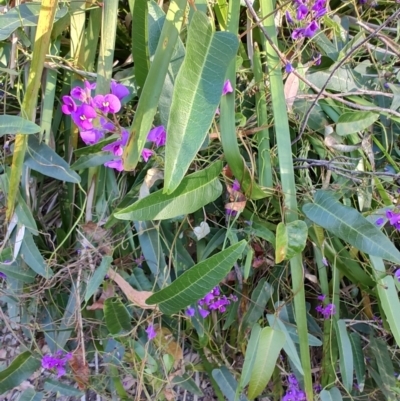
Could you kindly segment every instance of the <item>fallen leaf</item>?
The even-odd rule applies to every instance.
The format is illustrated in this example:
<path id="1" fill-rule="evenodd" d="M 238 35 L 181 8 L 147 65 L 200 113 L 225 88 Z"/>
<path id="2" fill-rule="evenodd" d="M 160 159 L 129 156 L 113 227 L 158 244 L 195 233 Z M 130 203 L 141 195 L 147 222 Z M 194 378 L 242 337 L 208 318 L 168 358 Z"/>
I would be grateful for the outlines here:
<path id="1" fill-rule="evenodd" d="M 291 112 L 293 107 L 292 107 L 296 98 L 299 88 L 299 83 L 300 83 L 299 79 L 296 75 L 292 73 L 293 74 L 289 74 L 284 86 L 284 95 L 286 102 L 288 111 Z"/>
<path id="2" fill-rule="evenodd" d="M 96 223 L 90 221 L 85 224 L 84 223 L 81 227 L 83 231 L 88 237 L 96 242 L 104 242 L 108 234 L 108 231 L 102 228 Z"/>
<path id="3" fill-rule="evenodd" d="M 162 326 L 161 330 L 155 325 L 156 330 L 157 334 L 155 341 L 159 348 L 163 349 L 163 350 L 174 358 L 174 366 L 176 370 L 180 366 L 183 359 L 183 351 L 180 345 L 176 341 L 171 332 L 168 328 Z"/>
<path id="4" fill-rule="evenodd" d="M 110 269 L 108 273 L 109 278 L 115 282 L 130 301 L 137 306 L 143 309 L 155 309 L 157 305 L 146 305 L 146 301 L 149 297 L 153 295 L 153 293 L 149 291 L 138 291 L 133 288 L 125 279 L 116 272 Z"/>
<path id="5" fill-rule="evenodd" d="M 104 284 L 101 296 L 91 305 L 86 308 L 88 310 L 94 310 L 101 309 L 101 311 L 104 307 L 104 301 L 109 298 L 114 296 L 115 292 L 114 286 L 111 284 Z"/>
<path id="6" fill-rule="evenodd" d="M 234 211 L 238 212 L 242 212 L 244 209 L 246 205 L 246 201 L 241 201 L 237 202 L 230 202 L 226 204 L 225 205 L 225 209 L 233 210 Z"/>
<path id="7" fill-rule="evenodd" d="M 87 389 L 89 382 L 89 367 L 87 362 L 84 357 L 82 347 L 78 347 L 74 352 L 70 361 L 69 360 L 69 364 L 73 373 L 75 381 L 76 381 L 80 390 L 84 390 Z"/>

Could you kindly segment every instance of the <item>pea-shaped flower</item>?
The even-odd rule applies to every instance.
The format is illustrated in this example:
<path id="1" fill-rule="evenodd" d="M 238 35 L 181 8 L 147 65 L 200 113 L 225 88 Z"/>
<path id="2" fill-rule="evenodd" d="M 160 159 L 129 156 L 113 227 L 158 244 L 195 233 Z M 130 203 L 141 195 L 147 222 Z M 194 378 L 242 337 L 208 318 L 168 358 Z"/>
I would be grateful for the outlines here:
<path id="1" fill-rule="evenodd" d="M 117 96 L 116 96 L 112 94 L 109 94 L 104 96 L 102 95 L 97 95 L 93 98 L 93 102 L 95 106 L 105 114 L 110 113 L 117 113 L 121 108 L 121 103 Z"/>

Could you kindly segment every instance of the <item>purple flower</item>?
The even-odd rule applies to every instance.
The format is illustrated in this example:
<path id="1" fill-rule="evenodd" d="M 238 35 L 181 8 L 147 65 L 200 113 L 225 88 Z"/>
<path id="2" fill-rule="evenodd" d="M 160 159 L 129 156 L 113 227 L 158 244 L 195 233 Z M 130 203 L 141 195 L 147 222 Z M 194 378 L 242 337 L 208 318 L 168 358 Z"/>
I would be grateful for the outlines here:
<path id="1" fill-rule="evenodd" d="M 400 282 L 400 269 L 397 269 L 394 274 L 394 276 L 397 280 L 398 281 Z"/>
<path id="2" fill-rule="evenodd" d="M 210 312 L 206 310 L 199 307 L 199 312 L 202 318 L 206 318 L 210 313 Z"/>
<path id="3" fill-rule="evenodd" d="M 86 93 L 84 89 L 78 86 L 76 87 L 75 87 L 71 90 L 70 94 L 72 97 L 73 98 L 82 101 L 80 102 L 85 102 L 86 100 Z"/>
<path id="4" fill-rule="evenodd" d="M 298 28 L 294 29 L 291 35 L 292 39 L 295 40 L 302 38 L 304 35 L 304 28 Z"/>
<path id="5" fill-rule="evenodd" d="M 289 11 L 286 11 L 285 13 L 287 22 L 288 24 L 292 24 L 294 22 L 291 15 Z"/>
<path id="6" fill-rule="evenodd" d="M 304 30 L 303 34 L 304 36 L 309 38 L 313 37 L 319 28 L 318 23 L 317 25 L 316 21 L 312 21 Z"/>
<path id="7" fill-rule="evenodd" d="M 287 63 L 285 67 L 285 69 L 286 73 L 290 73 L 294 71 L 294 69 L 291 63 Z"/>
<path id="8" fill-rule="evenodd" d="M 115 125 L 110 121 L 103 117 L 100 117 L 99 122 L 100 120 L 100 125 L 105 131 L 110 132 L 114 132 L 115 130 Z M 123 136 L 125 131 L 127 134 L 129 133 L 124 129 L 122 129 L 122 134 Z"/>
<path id="9" fill-rule="evenodd" d="M 121 103 L 118 97 L 112 94 L 109 94 L 104 96 L 102 95 L 98 95 L 94 97 L 93 101 L 94 105 L 98 108 L 104 113 L 106 114 L 110 112 L 111 113 L 117 113 L 121 108 Z"/>
<path id="10" fill-rule="evenodd" d="M 189 306 L 186 310 L 185 313 L 188 317 L 190 317 L 194 316 L 195 312 L 195 309 L 194 308 Z"/>
<path id="11" fill-rule="evenodd" d="M 336 313 L 336 308 L 334 304 L 328 304 L 324 307 L 321 306 L 316 308 L 317 311 L 323 315 L 324 319 L 328 319 Z"/>
<path id="12" fill-rule="evenodd" d="M 90 106 L 86 104 L 85 104 L 78 106 L 75 112 L 71 113 L 72 118 L 76 125 L 80 128 L 84 130 L 91 130 L 93 127 L 92 120 L 97 117 L 97 114 L 93 107 Z"/>
<path id="13" fill-rule="evenodd" d="M 115 156 L 122 156 L 123 152 L 123 148 L 126 144 L 127 143 L 127 139 L 126 135 L 123 134 L 121 139 L 111 143 L 103 147 L 102 150 L 107 151 L 113 152 Z"/>
<path id="14" fill-rule="evenodd" d="M 308 12 L 308 7 L 304 5 L 300 5 L 297 9 L 297 13 L 296 16 L 298 20 L 302 20 L 307 16 Z"/>
<path id="15" fill-rule="evenodd" d="M 5 273 L 1 272 L 0 273 L 0 278 L 6 280 L 7 279 L 7 275 Z"/>
<path id="16" fill-rule="evenodd" d="M 215 296 L 220 296 L 220 290 L 218 286 L 217 286 L 210 292 Z"/>
<path id="17" fill-rule="evenodd" d="M 68 96 L 63 96 L 62 100 L 63 100 L 62 112 L 67 115 L 69 115 L 76 111 L 77 106 L 76 105 L 72 97 Z"/>
<path id="18" fill-rule="evenodd" d="M 386 216 L 388 219 L 390 224 L 397 229 L 400 229 L 400 214 L 390 210 L 387 210 L 386 212 Z"/>
<path id="19" fill-rule="evenodd" d="M 322 294 L 320 295 L 319 296 L 318 294 L 317 299 L 322 302 L 323 301 L 325 300 L 326 296 L 327 295 Z"/>
<path id="20" fill-rule="evenodd" d="M 142 155 L 144 161 L 147 162 L 153 154 L 153 151 L 150 149 L 144 148 L 142 151 L 141 155 Z"/>
<path id="21" fill-rule="evenodd" d="M 144 256 L 142 253 L 139 258 L 135 259 L 134 261 L 140 269 L 142 266 L 142 264 L 145 260 Z"/>
<path id="22" fill-rule="evenodd" d="M 378 218 L 375 223 L 377 226 L 381 226 L 384 222 L 385 221 L 384 218 L 380 217 L 382 218 Z"/>
<path id="23" fill-rule="evenodd" d="M 118 83 L 114 81 L 111 81 L 111 90 L 112 94 L 116 96 L 119 100 L 121 100 L 125 97 L 129 95 L 129 89 L 123 85 Z"/>
<path id="24" fill-rule="evenodd" d="M 154 142 L 157 147 L 164 146 L 166 142 L 166 132 L 164 126 L 159 126 L 154 128 L 148 133 L 147 140 L 153 142 Z"/>
<path id="25" fill-rule="evenodd" d="M 321 55 L 319 52 L 317 55 L 313 57 L 314 63 L 317 67 L 318 66 L 321 64 Z"/>
<path id="26" fill-rule="evenodd" d="M 326 0 L 316 0 L 313 6 L 312 5 L 312 10 L 317 12 L 324 8 L 326 4 Z"/>
<path id="27" fill-rule="evenodd" d="M 52 355 L 46 355 L 42 357 L 42 361 L 41 361 L 43 369 L 56 369 L 57 371 L 57 377 L 59 378 L 64 375 L 66 371 L 65 366 L 68 360 L 70 360 L 72 357 L 71 353 L 66 353 L 63 357 L 63 351 L 59 350 L 56 354 Z"/>
<path id="28" fill-rule="evenodd" d="M 229 79 L 225 81 L 223 86 L 222 95 L 227 95 L 225 94 L 231 93 L 233 92 L 233 88 Z"/>
<path id="29" fill-rule="evenodd" d="M 80 132 L 80 135 L 82 139 L 86 145 L 91 145 L 95 144 L 101 139 L 104 137 L 104 131 L 100 129 L 94 128 L 89 130 Z"/>
<path id="30" fill-rule="evenodd" d="M 325 258 L 327 257 L 323 257 L 322 260 L 322 264 L 326 267 L 330 266 L 329 265 L 329 263 L 327 259 Z"/>
<path id="31" fill-rule="evenodd" d="M 104 163 L 104 166 L 115 169 L 116 170 L 120 172 L 122 172 L 124 169 L 122 161 L 122 159 L 118 158 L 120 159 L 115 159 L 111 161 L 109 161 Z"/>
<path id="32" fill-rule="evenodd" d="M 157 336 L 157 333 L 152 324 L 151 324 L 146 328 L 145 332 L 146 331 L 148 338 L 149 341 L 153 339 Z"/>
<path id="33" fill-rule="evenodd" d="M 227 208 L 225 209 L 226 211 L 227 216 L 235 217 L 237 215 L 237 211 L 236 211 L 232 209 Z"/>

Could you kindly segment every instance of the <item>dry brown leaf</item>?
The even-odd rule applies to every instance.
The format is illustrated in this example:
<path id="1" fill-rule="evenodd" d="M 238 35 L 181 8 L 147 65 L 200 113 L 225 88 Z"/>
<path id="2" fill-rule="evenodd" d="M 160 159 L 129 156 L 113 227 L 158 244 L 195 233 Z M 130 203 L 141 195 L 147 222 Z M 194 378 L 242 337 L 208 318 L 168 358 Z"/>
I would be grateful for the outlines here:
<path id="1" fill-rule="evenodd" d="M 163 390 L 163 392 L 165 397 L 168 401 L 172 401 L 176 399 L 176 394 L 172 388 L 168 386 Z"/>
<path id="2" fill-rule="evenodd" d="M 298 77 L 294 74 L 289 74 L 284 86 L 284 94 L 288 110 L 288 111 L 292 111 L 292 107 L 297 95 L 299 88 L 299 84 L 300 82 Z"/>
<path id="3" fill-rule="evenodd" d="M 102 228 L 95 223 L 91 221 L 81 226 L 81 227 L 83 231 L 88 237 L 88 238 L 92 239 L 96 242 L 104 242 L 107 237 L 108 231 Z"/>
<path id="4" fill-rule="evenodd" d="M 104 302 L 105 300 L 114 296 L 115 292 L 114 286 L 112 284 L 108 283 L 107 285 L 104 285 L 101 296 L 91 305 L 87 307 L 87 310 L 93 310 L 100 309 L 102 310 L 104 306 Z"/>
<path id="5" fill-rule="evenodd" d="M 113 280 L 119 287 L 128 299 L 130 301 L 137 306 L 143 309 L 155 309 L 157 305 L 147 305 L 145 301 L 150 297 L 153 293 L 149 291 L 138 291 L 133 288 L 125 279 L 116 272 L 110 269 L 108 273 L 109 278 Z"/>
<path id="6" fill-rule="evenodd" d="M 76 381 L 80 390 L 84 390 L 88 387 L 89 381 L 89 367 L 87 361 L 84 359 L 82 347 L 78 347 L 72 355 L 72 359 L 69 362 L 69 364 L 73 373 L 75 381 Z"/>
<path id="7" fill-rule="evenodd" d="M 183 360 L 183 351 L 179 344 L 175 340 L 171 332 L 168 328 L 162 327 L 161 330 L 158 328 L 156 328 L 157 333 L 157 337 L 155 339 L 157 345 L 174 358 L 174 365 L 175 369 L 178 368 Z"/>
<path id="8" fill-rule="evenodd" d="M 241 201 L 237 202 L 230 202 L 226 204 L 225 205 L 225 209 L 233 210 L 234 211 L 238 212 L 242 212 L 244 209 L 246 205 L 246 201 Z"/>

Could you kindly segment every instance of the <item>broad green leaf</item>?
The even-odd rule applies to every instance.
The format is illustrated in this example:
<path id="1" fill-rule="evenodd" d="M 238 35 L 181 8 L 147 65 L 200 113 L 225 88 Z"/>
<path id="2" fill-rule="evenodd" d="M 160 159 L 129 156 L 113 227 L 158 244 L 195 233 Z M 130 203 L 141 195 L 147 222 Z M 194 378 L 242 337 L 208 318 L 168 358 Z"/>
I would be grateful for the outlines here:
<path id="1" fill-rule="evenodd" d="M 130 315 L 128 311 L 124 305 L 119 299 L 113 298 L 107 298 L 104 303 L 104 313 L 106 325 L 111 334 L 116 335 L 123 331 L 127 331 L 131 329 L 131 319 Z"/>
<path id="2" fill-rule="evenodd" d="M 215 287 L 227 274 L 231 269 L 233 265 L 241 255 L 247 243 L 244 240 L 216 254 L 204 261 L 199 263 L 183 274 L 170 285 L 148 298 L 146 302 L 148 305 L 157 304 L 162 312 L 169 315 L 179 312 L 182 309 L 194 303 L 203 297 Z"/>
<path id="3" fill-rule="evenodd" d="M 320 400 L 323 401 L 342 401 L 342 397 L 340 391 L 335 387 L 332 388 L 328 390 L 323 389 L 320 394 Z"/>
<path id="4" fill-rule="evenodd" d="M 396 382 L 397 382 L 392 360 L 392 356 L 389 354 L 388 347 L 387 343 L 380 339 L 375 337 L 371 336 L 370 340 L 370 344 L 372 352 L 375 357 L 378 368 L 379 374 L 386 388 L 391 388 L 396 387 Z"/>
<path id="5" fill-rule="evenodd" d="M 293 340 L 290 335 L 289 331 L 287 329 L 285 324 L 278 318 L 275 315 L 269 314 L 266 316 L 270 326 L 279 330 L 284 333 L 286 341 L 283 348 L 287 355 L 301 375 L 304 375 L 303 369 L 301 363 L 296 347 Z"/>
<path id="6" fill-rule="evenodd" d="M 102 165 L 106 162 L 113 160 L 116 157 L 110 152 L 100 152 L 93 154 L 85 155 L 79 158 L 70 168 L 73 170 L 82 170 L 87 168 L 96 167 Z"/>
<path id="7" fill-rule="evenodd" d="M 336 133 L 341 136 L 343 136 L 362 131 L 370 127 L 373 123 L 379 119 L 379 113 L 356 111 L 351 112 L 343 113 L 339 118 L 336 125 Z"/>
<path id="8" fill-rule="evenodd" d="M 40 9 L 40 3 L 25 3 L 10 9 L 7 13 L 0 14 L 0 41 L 6 40 L 17 28 L 31 26 L 35 26 L 38 24 L 38 20 Z M 55 17 L 55 21 L 66 15 L 68 11 L 68 7 L 63 7 L 57 11 Z"/>
<path id="9" fill-rule="evenodd" d="M 19 255 L 25 262 L 30 268 L 38 274 L 47 279 L 53 276 L 54 274 L 47 263 L 46 263 L 34 241 L 32 236 L 29 232 L 25 232 L 24 238 L 22 244 Z"/>
<path id="10" fill-rule="evenodd" d="M 321 89 L 328 79 L 329 79 L 326 89 L 341 92 L 348 92 L 359 89 L 367 89 L 363 84 L 361 75 L 355 71 L 352 67 L 348 66 L 341 67 L 335 71 L 332 77 L 330 77 L 333 68 L 337 68 L 335 64 L 330 67 L 330 69 L 313 72 L 306 74 L 307 79 L 312 83 Z"/>
<path id="11" fill-rule="evenodd" d="M 196 154 L 204 141 L 221 98 L 221 94 L 228 65 L 236 54 L 238 47 L 238 41 L 235 35 L 228 32 L 220 32 L 214 33 L 211 21 L 204 13 L 198 11 L 194 13 L 189 27 L 185 59 L 176 78 L 167 130 L 165 165 L 165 185 L 163 190 L 167 193 L 171 193 L 178 187 Z"/>
<path id="12" fill-rule="evenodd" d="M 162 190 L 157 191 L 141 199 L 130 206 L 117 212 L 114 217 L 124 220 L 134 220 L 139 221 L 168 219 L 192 213 L 218 198 L 222 192 L 222 186 L 218 178 L 222 168 L 222 163 L 218 162 L 205 169 L 194 173 L 184 178 L 178 188 L 171 194 L 164 194 Z"/>
<path id="13" fill-rule="evenodd" d="M 44 383 L 44 390 L 50 393 L 59 393 L 65 396 L 78 397 L 82 396 L 84 393 L 81 391 L 68 384 L 62 383 L 58 380 L 50 379 L 46 379 Z"/>
<path id="14" fill-rule="evenodd" d="M 80 183 L 80 177 L 75 171 L 71 170 L 67 162 L 57 154 L 57 153 L 44 143 L 40 143 L 36 137 L 30 135 L 28 142 L 28 147 L 25 159 L 25 165 L 33 170 L 37 171 L 46 176 L 54 178 L 61 181 L 76 183 Z"/>
<path id="15" fill-rule="evenodd" d="M 334 319 L 334 324 L 338 345 L 340 357 L 339 362 L 340 370 L 342 378 L 343 386 L 349 391 L 351 391 L 353 384 L 353 354 L 351 345 L 348 333 L 347 334 L 346 323 L 342 320 L 338 320 L 337 323 Z"/>
<path id="16" fill-rule="evenodd" d="M 101 265 L 96 268 L 96 270 L 93 275 L 89 280 L 86 290 L 85 297 L 85 302 L 89 302 L 88 301 L 92 295 L 96 292 L 99 287 L 104 280 L 105 275 L 106 275 L 113 260 L 114 259 L 110 256 L 104 256 L 100 264 Z"/>
<path id="17" fill-rule="evenodd" d="M 307 226 L 305 222 L 300 220 L 296 220 L 287 224 L 279 223 L 277 227 L 276 238 L 276 253 L 275 255 L 276 263 L 280 263 L 284 260 L 289 260 L 295 255 L 303 251 L 305 247 L 308 235 L 308 230 Z"/>
<path id="18" fill-rule="evenodd" d="M 233 376 L 225 366 L 223 366 L 218 369 L 214 369 L 212 372 L 212 376 L 217 383 L 222 392 L 228 401 L 235 401 L 235 397 L 237 386 L 237 382 Z M 238 401 L 247 401 L 246 395 L 241 395 L 238 399 Z"/>
<path id="19" fill-rule="evenodd" d="M 23 283 L 29 284 L 35 281 L 36 276 L 35 272 L 22 263 L 19 257 L 17 260 L 10 264 L 5 264 L 0 262 L 0 272 L 4 273 L 9 277 L 15 278 Z"/>
<path id="20" fill-rule="evenodd" d="M 382 259 L 374 257 L 370 257 L 373 269 L 372 270 L 378 283 L 376 287 L 378 292 L 380 302 L 391 330 L 391 333 L 395 338 L 397 345 L 400 345 L 400 304 L 398 294 L 394 282 L 393 277 L 388 275 L 384 276 L 386 273 L 386 268 Z"/>
<path id="21" fill-rule="evenodd" d="M 147 76 L 139 101 L 136 111 L 128 142 L 124 150 L 123 159 L 124 168 L 129 171 L 133 170 L 136 166 L 141 156 L 141 152 L 145 145 L 148 134 L 152 126 L 154 117 L 157 111 L 158 102 L 160 97 L 166 76 L 179 34 L 181 28 L 186 7 L 187 0 L 174 0 L 169 3 L 168 10 L 156 51 Z"/>
<path id="22" fill-rule="evenodd" d="M 249 385 L 248 394 L 249 399 L 253 399 L 262 393 L 270 379 L 275 368 L 278 357 L 286 341 L 285 335 L 281 331 L 272 329 L 271 327 L 267 327 L 262 330 L 260 334 L 257 353 Z"/>
<path id="23" fill-rule="evenodd" d="M 353 353 L 355 373 L 356 373 L 356 377 L 360 392 L 363 392 L 365 383 L 365 377 L 366 369 L 362 347 L 360 335 L 354 332 L 350 333 L 349 337 L 351 344 Z"/>
<path id="24" fill-rule="evenodd" d="M 41 392 L 36 392 L 33 388 L 29 388 L 23 392 L 18 400 L 19 401 L 41 401 L 43 398 L 44 394 Z"/>
<path id="25" fill-rule="evenodd" d="M 250 338 L 246 349 L 245 358 L 242 370 L 242 372 L 239 384 L 240 390 L 244 388 L 249 383 L 257 354 L 259 338 L 262 330 L 259 324 L 255 323 L 252 328 Z"/>
<path id="26" fill-rule="evenodd" d="M 190 393 L 195 395 L 202 396 L 204 395 L 202 391 L 197 385 L 195 381 L 190 377 L 188 373 L 185 373 L 181 376 L 176 376 L 172 379 L 172 383 L 186 390 Z"/>
<path id="27" fill-rule="evenodd" d="M 29 351 L 25 351 L 16 357 L 10 365 L 5 369 L 0 372 L 0 394 L 3 394 L 8 391 L 14 389 L 19 386 L 22 382 L 31 376 L 41 365 L 40 360 L 34 357 Z"/>
<path id="28" fill-rule="evenodd" d="M 339 202 L 327 191 L 320 190 L 315 194 L 315 204 L 307 204 L 303 206 L 303 211 L 308 218 L 340 238 L 346 241 L 361 251 L 373 256 L 380 257 L 396 263 L 400 263 L 400 253 L 389 239 L 373 224 L 367 221 L 359 212 L 352 208 L 344 205 Z"/>
<path id="29" fill-rule="evenodd" d="M 242 320 L 241 331 L 244 332 L 248 328 L 253 326 L 260 318 L 263 314 L 267 303 L 271 297 L 274 291 L 273 287 L 267 282 L 266 283 L 266 278 L 261 279 L 252 293 L 251 298 L 250 305 Z"/>
<path id="30" fill-rule="evenodd" d="M 21 134 L 33 134 L 37 133 L 42 129 L 38 125 L 30 121 L 18 116 L 10 115 L 0 115 L 0 137 L 7 135 L 14 135 L 18 133 Z"/>

